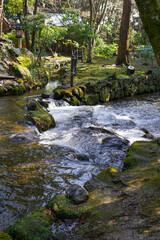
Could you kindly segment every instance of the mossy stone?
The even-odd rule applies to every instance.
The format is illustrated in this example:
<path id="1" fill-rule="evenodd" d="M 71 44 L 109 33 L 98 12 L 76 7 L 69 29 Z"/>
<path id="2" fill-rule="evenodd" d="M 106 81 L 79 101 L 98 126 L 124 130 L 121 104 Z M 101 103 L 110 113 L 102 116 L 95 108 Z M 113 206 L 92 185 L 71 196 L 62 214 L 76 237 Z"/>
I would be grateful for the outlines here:
<path id="1" fill-rule="evenodd" d="M 100 92 L 99 97 L 100 95 L 99 99 L 100 97 L 100 101 L 104 102 L 108 102 L 110 99 L 110 90 L 106 87 L 105 87 L 101 89 Z"/>
<path id="2" fill-rule="evenodd" d="M 99 99 L 99 94 L 89 94 L 87 95 L 86 93 L 82 100 L 83 103 L 87 105 L 96 105 L 98 103 Z"/>
<path id="3" fill-rule="evenodd" d="M 112 89 L 114 89 L 118 87 L 118 80 L 113 80 L 112 83 Z"/>
<path id="4" fill-rule="evenodd" d="M 30 111 L 27 117 L 28 117 L 29 120 L 33 122 L 33 123 L 37 128 L 39 131 L 40 132 L 46 131 L 47 130 L 51 128 L 54 128 L 56 125 L 55 121 L 52 115 L 45 111 Z"/>
<path id="5" fill-rule="evenodd" d="M 13 63 L 11 66 L 11 70 L 13 74 L 15 74 L 16 77 L 19 77 L 24 79 L 28 81 L 32 81 L 32 76 L 28 68 L 22 65 L 17 63 Z"/>
<path id="6" fill-rule="evenodd" d="M 63 97 L 63 92 L 62 94 L 61 90 L 55 90 L 54 93 L 54 99 L 59 100 L 61 100 Z"/>
<path id="7" fill-rule="evenodd" d="M 51 199 L 47 205 L 47 208 L 51 209 L 56 216 L 60 218 L 65 219 L 77 218 L 81 217 L 85 214 L 87 209 L 84 204 L 80 204 L 78 205 L 73 202 L 63 194 L 60 194 L 56 195 Z"/>
<path id="8" fill-rule="evenodd" d="M 43 111 L 43 109 L 39 102 L 38 102 L 34 100 L 32 101 L 30 101 L 27 107 L 28 110 L 33 111 L 39 111 L 37 110 L 42 111 Z"/>
<path id="9" fill-rule="evenodd" d="M 117 184 L 121 184 L 122 182 L 120 178 L 120 173 L 117 169 L 113 167 L 109 167 L 108 169 L 104 170 L 101 171 L 96 177 L 101 180 L 105 182 L 109 185 Z"/>
<path id="10" fill-rule="evenodd" d="M 27 67 L 31 66 L 32 62 L 32 61 L 29 57 L 21 55 L 22 56 L 18 56 L 17 59 L 19 63 L 25 67 Z"/>
<path id="11" fill-rule="evenodd" d="M 139 141 L 134 143 L 128 148 L 128 149 L 126 157 L 123 161 L 123 170 L 131 169 L 132 168 L 139 166 L 143 167 L 151 163 L 152 162 L 156 162 L 158 161 L 158 157 L 160 153 L 160 146 L 157 145 L 156 141 Z"/>
<path id="12" fill-rule="evenodd" d="M 26 217 L 22 220 L 19 222 L 18 222 L 10 227 L 8 233 L 14 238 L 12 239 L 21 240 L 50 240 L 52 235 L 51 228 L 52 220 L 47 214 L 47 209 L 40 208 L 40 209 L 35 210 L 31 215 Z"/>
<path id="13" fill-rule="evenodd" d="M 70 104 L 74 106 L 80 106 L 81 104 L 79 100 L 75 97 L 72 97 L 70 100 Z"/>

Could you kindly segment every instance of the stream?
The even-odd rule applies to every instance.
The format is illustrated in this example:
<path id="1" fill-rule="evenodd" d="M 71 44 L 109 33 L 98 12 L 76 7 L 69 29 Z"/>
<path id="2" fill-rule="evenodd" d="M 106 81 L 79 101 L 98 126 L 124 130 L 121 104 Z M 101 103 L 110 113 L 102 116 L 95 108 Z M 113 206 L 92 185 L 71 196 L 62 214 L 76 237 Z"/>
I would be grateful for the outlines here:
<path id="1" fill-rule="evenodd" d="M 32 125 L 25 121 L 26 110 L 25 108 L 28 97 L 41 92 L 32 92 L 23 96 L 10 96 L 0 98 L 0 232 L 35 209 L 35 207 L 44 206 L 48 200 L 57 193 L 64 193 L 67 187 L 76 183 L 83 185 L 92 175 L 96 174 L 101 170 L 111 166 L 122 169 L 122 162 L 126 154 L 127 149 L 130 144 L 137 140 L 147 140 L 143 137 L 144 133 L 141 129 L 145 128 L 156 137 L 160 137 L 160 99 L 159 94 L 147 95 L 115 101 L 101 105 L 93 106 L 69 106 L 66 102 L 49 99 L 49 111 L 54 116 L 56 123 L 56 128 L 52 129 L 40 134 Z"/>

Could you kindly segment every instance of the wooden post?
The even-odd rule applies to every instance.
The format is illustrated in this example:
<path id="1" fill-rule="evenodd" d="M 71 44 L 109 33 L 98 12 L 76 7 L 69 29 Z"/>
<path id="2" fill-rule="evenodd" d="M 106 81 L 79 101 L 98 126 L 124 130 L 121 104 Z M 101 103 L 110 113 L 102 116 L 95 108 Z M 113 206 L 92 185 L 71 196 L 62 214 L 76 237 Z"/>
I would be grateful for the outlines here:
<path id="1" fill-rule="evenodd" d="M 18 38 L 18 48 L 22 49 L 22 38 Z"/>
<path id="2" fill-rule="evenodd" d="M 71 60 L 71 75 L 70 84 L 72 88 L 73 86 L 73 82 L 75 74 L 74 69 L 75 71 L 75 55 L 72 55 Z"/>

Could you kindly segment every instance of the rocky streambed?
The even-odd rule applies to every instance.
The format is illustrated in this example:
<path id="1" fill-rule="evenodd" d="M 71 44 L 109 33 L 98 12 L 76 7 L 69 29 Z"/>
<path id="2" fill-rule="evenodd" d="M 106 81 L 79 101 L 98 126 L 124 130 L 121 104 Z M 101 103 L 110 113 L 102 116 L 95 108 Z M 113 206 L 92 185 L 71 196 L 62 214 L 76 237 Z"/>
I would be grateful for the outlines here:
<path id="1" fill-rule="evenodd" d="M 1 176 L 2 180 L 1 185 L 1 210 L 0 214 L 1 224 L 1 230 L 5 229 L 12 223 L 24 216 L 35 208 L 44 204 L 57 193 L 63 194 L 70 185 L 77 183 L 82 185 L 90 179 L 93 181 L 86 186 L 90 193 L 89 202 L 80 207 L 75 205 L 74 208 L 81 210 L 84 214 L 89 212 L 84 210 L 93 201 L 92 209 L 90 219 L 92 220 L 98 211 L 106 213 L 110 208 L 110 203 L 113 203 L 113 209 L 117 210 L 112 214 L 99 214 L 99 220 L 94 220 L 92 225 L 85 219 L 83 234 L 79 228 L 80 235 L 75 236 L 71 239 L 107 239 L 103 232 L 102 226 L 115 226 L 119 223 L 114 220 L 121 218 L 123 220 L 132 222 L 131 213 L 133 211 L 132 207 L 139 203 L 139 198 L 137 198 L 131 207 L 124 204 L 124 208 L 127 207 L 129 212 L 126 216 L 122 205 L 117 209 L 123 196 L 126 202 L 130 201 L 126 196 L 131 195 L 131 199 L 134 199 L 136 195 L 136 185 L 139 181 L 136 174 L 143 178 L 142 166 L 130 173 L 126 172 L 119 178 L 119 171 L 115 181 L 105 180 L 106 172 L 95 178 L 99 172 L 106 169 L 110 166 L 122 171 L 123 163 L 129 144 L 139 140 L 145 140 L 143 127 L 145 128 L 156 137 L 159 137 L 159 95 L 153 95 L 151 96 L 144 96 L 140 99 L 130 99 L 94 106 L 70 106 L 62 101 L 50 100 L 49 107 L 50 113 L 54 116 L 56 123 L 56 127 L 43 133 L 34 134 L 34 128 L 27 125 L 23 126 L 19 121 L 25 113 L 22 97 L 15 97 L 1 98 L 1 149 Z M 153 172 L 158 183 L 158 169 L 157 156 L 159 155 L 157 142 L 152 144 L 144 146 L 144 150 L 149 149 L 146 156 L 153 156 L 153 162 L 150 167 L 145 166 L 144 181 L 145 183 L 148 174 L 149 182 L 152 182 L 150 169 L 155 166 Z M 50 208 L 44 212 L 53 217 Z M 109 235 L 110 239 L 116 239 L 114 235 Z M 63 239 L 71 237 L 71 233 L 68 234 Z M 131 239 L 125 235 L 123 239 Z M 111 228 L 110 234 L 115 229 Z M 102 229 L 98 234 L 98 228 Z M 109 215 L 111 218 L 104 219 Z M 51 224 L 49 219 L 46 223 Z M 116 199 L 122 194 L 118 201 Z M 148 225 L 146 223 L 145 232 Z M 73 208 L 72 204 L 69 209 Z M 110 176 L 114 175 L 114 171 Z M 36 217 L 38 213 L 34 213 Z M 90 226 L 88 230 L 86 226 Z M 129 189 L 130 184 L 132 189 Z"/>

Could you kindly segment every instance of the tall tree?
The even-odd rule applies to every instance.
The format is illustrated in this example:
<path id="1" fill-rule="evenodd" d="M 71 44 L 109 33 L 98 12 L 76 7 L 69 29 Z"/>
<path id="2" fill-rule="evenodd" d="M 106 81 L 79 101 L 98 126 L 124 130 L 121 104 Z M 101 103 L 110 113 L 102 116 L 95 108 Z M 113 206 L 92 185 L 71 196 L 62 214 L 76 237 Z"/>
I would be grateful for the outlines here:
<path id="1" fill-rule="evenodd" d="M 129 61 L 128 57 L 129 55 L 129 28 L 130 24 L 131 6 L 131 0 L 124 0 L 123 5 L 123 10 L 121 23 L 120 32 L 120 38 L 119 42 L 118 55 L 116 63 L 117 65 L 121 65 L 123 64 L 128 65 Z"/>
<path id="2" fill-rule="evenodd" d="M 107 0 L 89 0 L 90 8 L 90 28 L 93 32 L 95 37 L 91 38 L 88 51 L 87 62 L 92 62 L 93 58 L 93 51 L 96 41 L 96 35 L 99 33 L 101 25 L 104 19 L 106 11 L 107 5 Z"/>
<path id="3" fill-rule="evenodd" d="M 35 38 L 36 33 L 36 29 L 34 28 L 32 32 L 32 38 L 31 49 L 34 50 Z M 38 0 L 35 0 L 34 6 L 34 10 L 33 14 L 36 15 L 37 13 L 38 4 Z"/>
<path id="4" fill-rule="evenodd" d="M 0 0 L 0 40 L 2 37 L 3 23 L 3 4 L 4 0 Z"/>
<path id="5" fill-rule="evenodd" d="M 160 1 L 154 0 L 135 0 L 139 10 L 140 16 L 142 20 L 144 28 L 148 36 L 154 51 L 157 61 L 160 67 L 160 30 L 159 32 L 160 26 Z"/>
<path id="6" fill-rule="evenodd" d="M 29 49 L 30 49 L 30 48 L 29 33 L 26 26 L 26 20 L 24 19 L 25 33 L 26 48 Z M 28 0 L 23 0 L 23 12 L 24 18 L 27 16 L 28 12 Z"/>

